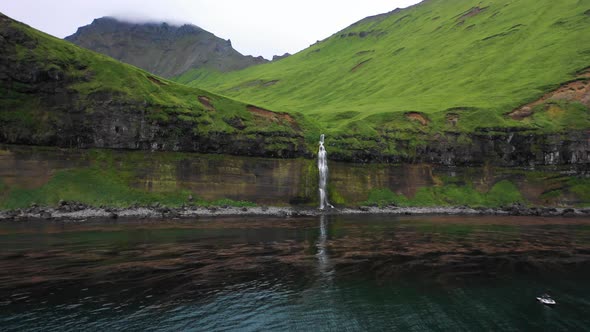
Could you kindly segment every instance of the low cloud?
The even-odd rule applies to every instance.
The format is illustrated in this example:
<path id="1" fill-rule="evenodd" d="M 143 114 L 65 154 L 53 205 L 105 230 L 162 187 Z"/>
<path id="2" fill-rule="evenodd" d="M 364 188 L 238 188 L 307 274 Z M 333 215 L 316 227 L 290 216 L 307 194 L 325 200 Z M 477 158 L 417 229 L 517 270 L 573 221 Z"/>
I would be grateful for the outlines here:
<path id="1" fill-rule="evenodd" d="M 416 0 L 340 0 L 302 0 L 289 2 L 272 0 L 252 0 L 246 1 L 224 0 L 171 0 L 167 1 L 153 0 L 89 0 L 85 1 L 71 0 L 52 1 L 21 0 L 0 2 L 0 11 L 5 14 L 45 32 L 61 38 L 74 33 L 78 27 L 90 24 L 95 18 L 110 16 L 132 23 L 156 23 L 165 22 L 172 25 L 192 24 L 200 27 L 224 39 L 231 39 L 234 47 L 243 54 L 252 55 L 262 55 L 269 60 L 274 55 L 288 52 L 293 54 L 367 16 L 388 12 L 398 7 L 406 7 L 420 1 Z"/>

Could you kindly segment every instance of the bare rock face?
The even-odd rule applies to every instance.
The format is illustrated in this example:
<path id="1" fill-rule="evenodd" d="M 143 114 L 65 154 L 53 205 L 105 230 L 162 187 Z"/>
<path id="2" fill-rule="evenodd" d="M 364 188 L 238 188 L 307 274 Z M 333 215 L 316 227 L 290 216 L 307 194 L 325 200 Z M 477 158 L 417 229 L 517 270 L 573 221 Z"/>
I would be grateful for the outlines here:
<path id="1" fill-rule="evenodd" d="M 179 75 L 191 69 L 205 68 L 224 72 L 241 69 L 268 61 L 261 57 L 244 56 L 233 48 L 230 40 L 224 40 L 196 26 L 187 24 L 180 26 L 171 25 L 166 23 L 129 23 L 110 17 L 95 19 L 90 25 L 78 28 L 78 32 L 64 39 L 77 45 L 112 57 L 123 62 L 131 64 L 158 75 L 166 77 L 171 77 Z"/>
<path id="2" fill-rule="evenodd" d="M 416 133 L 416 138 L 423 143 L 418 146 L 412 146 L 409 142 L 393 137 L 381 137 L 373 139 L 363 138 L 364 144 L 373 148 L 349 151 L 341 149 L 333 149 L 330 155 L 331 159 L 335 160 L 361 162 L 406 163 L 430 163 L 451 166 L 479 166 L 487 164 L 512 167 L 554 165 L 590 165 L 590 145 L 589 132 L 585 130 L 573 130 L 567 133 L 539 133 L 519 132 L 514 128 L 496 128 L 496 131 L 484 130 L 473 133 L 448 133 L 434 137 Z M 385 154 L 387 144 L 394 144 L 399 152 L 394 155 Z M 339 147 L 341 143 L 337 139 L 333 146 Z"/>
<path id="3" fill-rule="evenodd" d="M 272 59 L 272 61 L 277 61 L 288 57 L 292 55 L 289 53 L 285 53 L 282 55 L 274 55 Z"/>

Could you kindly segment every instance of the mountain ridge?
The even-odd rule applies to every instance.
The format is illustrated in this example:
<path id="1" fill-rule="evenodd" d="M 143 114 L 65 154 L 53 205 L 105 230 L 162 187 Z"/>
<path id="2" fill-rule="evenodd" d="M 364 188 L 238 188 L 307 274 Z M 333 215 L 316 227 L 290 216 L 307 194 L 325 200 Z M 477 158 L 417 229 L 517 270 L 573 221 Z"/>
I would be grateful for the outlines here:
<path id="1" fill-rule="evenodd" d="M 222 72 L 243 69 L 253 65 L 269 62 L 264 58 L 241 54 L 233 48 L 230 40 L 224 40 L 205 30 L 193 24 L 171 24 L 164 22 L 148 21 L 143 23 L 126 21 L 119 18 L 107 16 L 93 20 L 91 24 L 81 27 L 73 34 L 64 39 L 79 46 L 113 57 L 120 61 L 134 65 L 160 76 L 171 77 L 179 75 L 191 69 L 205 68 Z"/>

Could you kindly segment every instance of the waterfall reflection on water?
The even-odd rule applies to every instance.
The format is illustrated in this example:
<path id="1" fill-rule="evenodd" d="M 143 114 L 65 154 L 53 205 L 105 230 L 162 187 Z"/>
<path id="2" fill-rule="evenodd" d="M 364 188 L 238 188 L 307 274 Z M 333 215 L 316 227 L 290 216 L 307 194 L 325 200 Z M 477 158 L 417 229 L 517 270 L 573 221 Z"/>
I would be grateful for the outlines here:
<path id="1" fill-rule="evenodd" d="M 320 215 L 320 235 L 317 242 L 317 251 L 316 256 L 318 260 L 318 269 L 321 277 L 327 280 L 331 279 L 333 272 L 332 266 L 330 260 L 328 253 L 327 243 L 328 237 L 328 232 L 327 228 L 328 226 L 327 215 Z"/>

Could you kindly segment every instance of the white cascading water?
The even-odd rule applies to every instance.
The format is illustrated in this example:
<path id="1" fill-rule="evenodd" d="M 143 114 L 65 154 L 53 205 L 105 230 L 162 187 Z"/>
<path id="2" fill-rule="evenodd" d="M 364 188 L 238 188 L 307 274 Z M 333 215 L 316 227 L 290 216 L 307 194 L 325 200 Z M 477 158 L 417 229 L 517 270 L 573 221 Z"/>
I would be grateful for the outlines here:
<path id="1" fill-rule="evenodd" d="M 333 208 L 333 206 L 328 202 L 326 185 L 327 186 L 328 175 L 327 154 L 324 145 L 324 133 L 320 137 L 318 157 L 319 182 L 320 206 L 320 211 L 328 207 Z"/>

